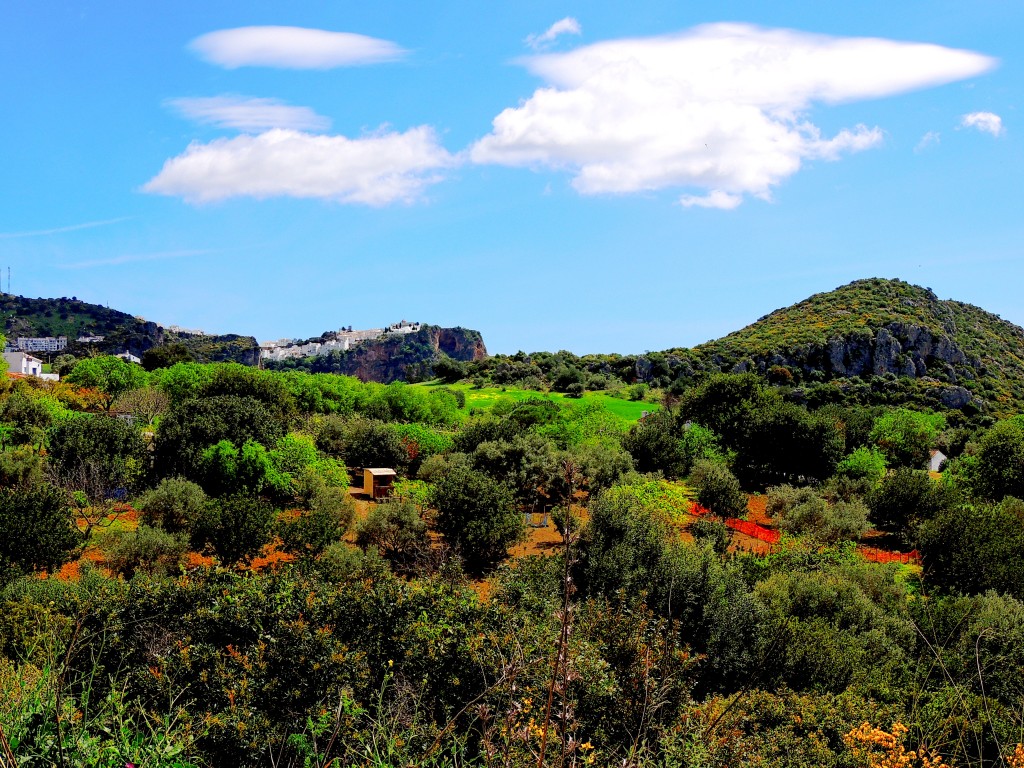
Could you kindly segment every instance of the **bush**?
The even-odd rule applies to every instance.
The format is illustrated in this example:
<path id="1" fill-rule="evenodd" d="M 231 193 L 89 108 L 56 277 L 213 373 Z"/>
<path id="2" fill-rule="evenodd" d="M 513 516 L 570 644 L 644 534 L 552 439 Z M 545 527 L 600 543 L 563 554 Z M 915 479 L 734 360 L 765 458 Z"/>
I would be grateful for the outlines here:
<path id="1" fill-rule="evenodd" d="M 731 535 L 729 530 L 723 523 L 719 521 L 700 518 L 691 525 L 690 532 L 697 542 L 706 542 L 711 545 L 715 552 L 722 554 L 726 552 L 731 541 Z"/>
<path id="2" fill-rule="evenodd" d="M 35 569 L 55 569 L 69 561 L 82 543 L 82 536 L 75 525 L 72 511 L 63 493 L 52 486 L 44 483 L 27 490 L 16 488 L 0 488 L 0 583 L 16 573 L 28 573 Z"/>
<path id="3" fill-rule="evenodd" d="M 97 416 L 79 416 L 60 425 L 50 437 L 50 462 L 56 476 L 62 484 L 69 488 L 85 491 L 92 499 L 110 499 L 121 493 L 129 492 L 144 478 L 149 456 L 145 443 L 136 429 L 120 419 Z"/>
<path id="4" fill-rule="evenodd" d="M 137 506 L 143 514 L 143 522 L 149 526 L 158 526 L 168 533 L 190 532 L 194 521 L 201 515 L 207 500 L 206 495 L 200 486 L 182 478 L 166 478 L 158 486 L 145 494 L 137 502 Z"/>
<path id="5" fill-rule="evenodd" d="M 873 523 L 880 528 L 902 534 L 909 539 L 918 525 L 954 503 L 954 493 L 950 488 L 932 479 L 926 471 L 900 467 L 887 475 L 868 496 L 867 501 Z"/>
<path id="6" fill-rule="evenodd" d="M 868 528 L 868 508 L 858 501 L 847 502 L 841 501 L 830 504 L 813 492 L 801 495 L 799 500 L 781 511 L 780 516 L 780 527 L 790 534 L 807 537 L 819 545 L 831 545 L 842 541 L 859 539 Z"/>
<path id="7" fill-rule="evenodd" d="M 325 485 L 312 491 L 308 499 L 306 509 L 295 511 L 280 524 L 278 531 L 283 543 L 284 550 L 306 558 L 314 558 L 318 556 L 331 545 L 340 540 L 348 532 L 355 514 L 355 504 L 344 490 Z"/>
<path id="8" fill-rule="evenodd" d="M 505 557 L 510 546 L 521 539 L 525 532 L 525 521 L 514 505 L 514 496 L 507 486 L 492 479 L 483 473 L 456 466 L 437 481 L 432 498 L 437 509 L 437 528 L 460 554 L 470 569 L 479 570 L 493 565 Z"/>
<path id="9" fill-rule="evenodd" d="M 139 571 L 153 576 L 163 576 L 176 572 L 183 561 L 187 552 L 187 542 L 182 534 L 172 534 L 162 529 L 142 524 L 135 531 L 123 532 L 107 557 L 107 562 L 113 570 L 129 579 Z"/>
<path id="10" fill-rule="evenodd" d="M 199 465 L 200 475 L 205 490 L 212 495 L 218 496 L 241 492 L 252 495 L 264 493 L 280 497 L 291 495 L 291 479 L 276 468 L 269 453 L 259 442 L 248 441 L 239 449 L 228 440 L 223 440 L 202 452 Z"/>
<path id="11" fill-rule="evenodd" d="M 427 526 L 421 518 L 413 502 L 401 500 L 390 500 L 376 506 L 364 521 L 357 526 L 357 545 L 364 549 L 374 548 L 391 563 L 404 569 L 411 568 L 429 549 L 429 540 L 427 536 Z"/>
<path id="12" fill-rule="evenodd" d="M 874 485 L 885 476 L 886 463 L 884 454 L 876 448 L 861 446 L 838 463 L 835 474 L 856 480 L 866 479 Z"/>
<path id="13" fill-rule="evenodd" d="M 727 468 L 722 465 L 704 461 L 697 464 L 691 475 L 691 481 L 699 488 L 697 499 L 698 503 L 715 514 L 724 518 L 745 516 L 747 512 L 747 496 L 742 491 L 738 480 Z"/>
<path id="14" fill-rule="evenodd" d="M 918 542 L 927 577 L 932 583 L 950 590 L 957 590 L 967 593 L 980 593 L 990 589 L 1011 594 L 1019 599 L 1024 598 L 1024 561 L 1020 558 L 1024 547 L 1024 502 L 1008 497 L 998 504 L 980 504 L 942 510 L 935 518 L 924 523 L 919 531 Z"/>
<path id="15" fill-rule="evenodd" d="M 209 546 L 224 565 L 250 562 L 271 539 L 273 516 L 273 509 L 269 504 L 258 498 L 242 495 L 234 495 L 209 500 L 193 526 L 192 545 L 197 548 Z"/>

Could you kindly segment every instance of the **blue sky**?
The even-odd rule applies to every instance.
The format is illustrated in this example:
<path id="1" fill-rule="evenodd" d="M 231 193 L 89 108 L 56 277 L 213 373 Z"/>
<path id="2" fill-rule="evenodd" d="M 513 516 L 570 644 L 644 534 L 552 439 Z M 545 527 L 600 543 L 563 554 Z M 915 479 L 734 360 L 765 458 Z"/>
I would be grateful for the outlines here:
<path id="1" fill-rule="evenodd" d="M 269 338 L 310 336 L 341 326 L 372 327 L 403 318 L 480 329 L 492 353 L 542 349 L 625 353 L 693 345 L 739 328 L 773 309 L 864 276 L 900 277 L 1024 324 L 1022 95 L 1024 6 L 1016 2 L 748 2 L 516 3 L 180 2 L 176 4 L 15 0 L 0 10 L 0 90 L 5 108 L 0 125 L 0 267 L 12 267 L 12 292 L 30 296 L 76 296 L 169 324 Z"/>

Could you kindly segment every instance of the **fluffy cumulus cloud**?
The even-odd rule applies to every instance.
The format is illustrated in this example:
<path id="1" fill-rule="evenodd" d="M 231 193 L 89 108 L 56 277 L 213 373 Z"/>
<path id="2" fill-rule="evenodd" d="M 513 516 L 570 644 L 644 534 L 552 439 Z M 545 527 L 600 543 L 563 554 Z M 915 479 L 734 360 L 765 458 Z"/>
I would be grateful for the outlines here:
<path id="1" fill-rule="evenodd" d="M 805 159 L 833 159 L 878 145 L 883 137 L 881 129 L 859 125 L 825 137 L 807 116 L 815 103 L 832 104 L 882 97 L 958 80 L 988 71 L 996 62 L 983 54 L 931 45 L 866 38 L 839 38 L 739 24 L 713 24 L 668 36 L 607 41 L 564 53 L 536 55 L 524 60 L 525 67 L 548 83 L 519 105 L 505 110 L 494 119 L 492 132 L 471 147 L 474 162 L 567 169 L 573 176 L 573 186 L 583 194 L 624 193 L 671 188 L 696 190 L 679 201 L 686 206 L 734 208 L 746 194 L 769 198 L 774 187 L 799 170 Z"/>
<path id="2" fill-rule="evenodd" d="M 167 104 L 181 115 L 198 123 L 249 132 L 257 132 L 275 128 L 288 128 L 298 130 L 321 131 L 329 127 L 331 121 L 307 107 L 289 105 L 276 99 L 258 98 L 230 95 L 211 97 L 170 99 Z"/>
<path id="3" fill-rule="evenodd" d="M 167 161 L 161 171 L 142 188 L 145 192 L 179 196 L 192 203 L 202 203 L 243 196 L 261 199 L 282 196 L 326 199 L 344 203 L 355 203 L 377 206 L 398 202 L 410 202 L 420 197 L 425 187 L 440 180 L 442 170 L 453 165 L 456 159 L 439 144 L 435 132 L 428 126 L 420 126 L 404 132 L 384 132 L 353 139 L 338 135 L 318 135 L 287 129 L 275 129 L 256 135 L 244 135 L 202 143 L 194 142 L 182 154 Z"/>
<path id="4" fill-rule="evenodd" d="M 1000 116 L 991 112 L 974 112 L 962 116 L 960 126 L 968 128 L 973 128 L 996 137 L 1000 136 L 1005 130 Z"/>
<path id="5" fill-rule="evenodd" d="M 203 35 L 191 41 L 190 47 L 206 61 L 231 69 L 246 66 L 257 66 L 299 69 L 324 69 L 392 61 L 406 56 L 406 51 L 393 42 L 352 33 L 286 26 L 251 26 L 214 31 Z"/>
<path id="6" fill-rule="evenodd" d="M 538 34 L 534 34 L 528 35 L 524 42 L 530 47 L 536 50 L 540 50 L 549 46 L 561 35 L 566 34 L 580 35 L 583 32 L 581 26 L 577 19 L 570 17 L 566 17 L 551 25 L 545 32 Z"/>

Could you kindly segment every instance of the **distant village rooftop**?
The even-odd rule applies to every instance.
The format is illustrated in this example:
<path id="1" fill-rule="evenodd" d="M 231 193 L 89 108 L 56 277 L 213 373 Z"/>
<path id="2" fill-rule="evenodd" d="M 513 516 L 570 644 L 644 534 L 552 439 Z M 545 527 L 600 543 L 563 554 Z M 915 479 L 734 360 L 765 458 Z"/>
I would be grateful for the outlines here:
<path id="1" fill-rule="evenodd" d="M 260 343 L 260 356 L 262 360 L 272 360 L 295 359 L 325 355 L 335 351 L 346 351 L 363 342 L 376 339 L 386 335 L 413 333 L 420 330 L 421 326 L 420 322 L 411 322 L 403 320 L 383 328 L 353 330 L 351 326 L 343 327 L 336 331 L 325 334 L 325 340 L 302 343 L 294 339 L 280 339 L 276 341 L 265 341 Z"/>

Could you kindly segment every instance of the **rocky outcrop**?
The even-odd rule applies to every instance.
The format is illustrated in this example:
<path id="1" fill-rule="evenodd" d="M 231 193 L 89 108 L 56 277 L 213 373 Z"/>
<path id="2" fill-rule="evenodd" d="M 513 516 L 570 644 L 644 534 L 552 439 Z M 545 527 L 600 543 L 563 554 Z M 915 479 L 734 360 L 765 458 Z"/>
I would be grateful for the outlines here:
<path id="1" fill-rule="evenodd" d="M 810 344 L 755 357 L 753 361 L 756 371 L 762 374 L 776 365 L 808 373 L 819 370 L 827 378 L 892 374 L 899 377 L 920 378 L 933 373 L 940 373 L 954 383 L 961 377 L 972 378 L 973 372 L 981 367 L 980 361 L 969 358 L 953 340 L 944 334 L 937 334 L 928 328 L 900 323 L 893 323 L 872 333 L 868 328 L 842 338 L 832 338 L 822 345 Z M 747 361 L 740 361 L 730 366 L 729 370 L 737 371 L 750 369 Z"/>
<path id="2" fill-rule="evenodd" d="M 305 367 L 314 372 L 338 373 L 355 376 L 362 380 L 386 383 L 401 380 L 420 380 L 430 377 L 432 363 L 442 355 L 464 362 L 484 359 L 488 355 L 482 337 L 478 331 L 456 327 L 452 328 L 424 325 L 418 331 L 407 334 L 388 334 L 378 339 L 364 342 L 345 352 L 336 351 L 306 360 Z"/>

